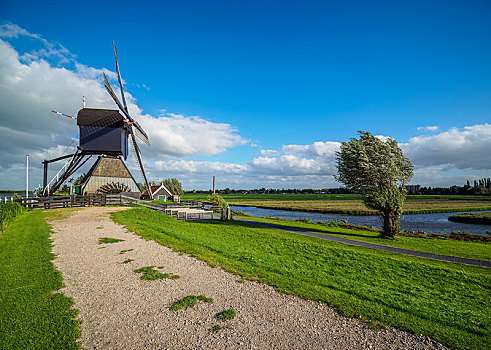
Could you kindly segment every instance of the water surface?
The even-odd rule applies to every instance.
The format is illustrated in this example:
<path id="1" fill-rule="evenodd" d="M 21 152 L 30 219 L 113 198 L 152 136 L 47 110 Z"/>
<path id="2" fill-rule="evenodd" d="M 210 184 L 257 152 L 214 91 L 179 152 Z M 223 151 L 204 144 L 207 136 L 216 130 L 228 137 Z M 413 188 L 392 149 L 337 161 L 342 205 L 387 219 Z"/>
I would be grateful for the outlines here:
<path id="1" fill-rule="evenodd" d="M 424 214 L 402 215 L 400 222 L 402 230 L 417 231 L 422 230 L 426 232 L 435 233 L 447 234 L 453 231 L 469 232 L 475 234 L 486 235 L 486 231 L 491 231 L 491 226 L 485 225 L 462 223 L 448 221 L 448 217 L 459 213 L 438 213 Z M 378 216 L 364 216 L 342 215 L 329 214 L 282 210 L 240 206 L 231 206 L 232 210 L 239 210 L 245 213 L 258 217 L 274 216 L 291 220 L 302 219 L 309 219 L 314 222 L 320 221 L 325 222 L 332 220 L 340 221 L 342 219 L 347 220 L 349 224 L 367 226 L 379 229 L 382 229 L 382 219 Z"/>

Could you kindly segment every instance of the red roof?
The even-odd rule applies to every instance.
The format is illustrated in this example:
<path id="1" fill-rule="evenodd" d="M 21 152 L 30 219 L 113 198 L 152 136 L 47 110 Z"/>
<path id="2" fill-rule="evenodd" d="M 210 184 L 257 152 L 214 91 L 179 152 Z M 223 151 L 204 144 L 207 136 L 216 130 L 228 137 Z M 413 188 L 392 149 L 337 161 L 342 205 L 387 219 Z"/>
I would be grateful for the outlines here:
<path id="1" fill-rule="evenodd" d="M 160 188 L 160 185 L 156 185 L 158 186 L 150 186 L 152 194 L 153 193 L 159 188 Z M 144 195 L 148 195 L 148 190 L 146 190 L 141 194 Z"/>

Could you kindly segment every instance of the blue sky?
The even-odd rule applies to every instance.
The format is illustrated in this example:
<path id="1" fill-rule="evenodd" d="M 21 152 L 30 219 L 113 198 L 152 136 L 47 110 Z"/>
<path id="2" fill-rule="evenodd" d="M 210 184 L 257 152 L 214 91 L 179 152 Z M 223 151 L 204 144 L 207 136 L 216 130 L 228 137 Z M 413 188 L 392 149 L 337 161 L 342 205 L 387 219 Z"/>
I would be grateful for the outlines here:
<path id="1" fill-rule="evenodd" d="M 21 56 L 19 63 L 34 70 L 33 63 L 45 61 L 49 66 L 43 74 L 58 74 L 60 69 L 75 73 L 72 84 L 81 85 L 77 79 L 102 83 L 100 75 L 88 75 L 87 70 L 114 70 L 111 41 L 116 41 L 126 91 L 132 96 L 137 114 L 143 116 L 142 124 L 150 128 L 151 147 L 143 150 L 151 178 L 175 176 L 181 179 L 185 188 L 210 188 L 212 173 L 220 178 L 219 187 L 251 188 L 264 187 L 337 187 L 332 177 L 335 172 L 334 155 L 336 144 L 356 136 L 357 130 L 366 130 L 378 135 L 391 136 L 399 142 L 416 166 L 415 182 L 431 186 L 461 184 L 464 178 L 490 177 L 491 121 L 491 4 L 486 1 L 422 1 L 350 2 L 302 1 L 120 2 L 50 3 L 23 1 L 0 4 L 0 24 L 4 24 L 2 40 Z M 69 144 L 60 130 L 53 131 L 54 137 L 33 146 L 41 154 L 56 154 L 56 149 Z M 21 163 L 10 157 L 0 168 L 6 175 L 20 173 Z M 70 88 L 72 94 L 87 95 L 88 107 L 103 103 L 96 93 Z M 16 116 L 18 123 L 11 126 L 10 110 L 0 111 L 3 126 L 12 130 L 29 114 Z M 52 104 L 66 96 L 45 86 L 42 90 L 52 97 Z M 61 51 L 59 55 L 40 54 L 39 45 Z M 76 113 L 80 105 L 60 103 L 67 113 Z M 26 30 L 24 34 L 12 35 L 13 26 Z M 70 84 L 70 77 L 60 77 L 59 85 Z M 69 133 L 76 134 L 77 129 L 63 121 Z M 26 99 L 21 101 L 39 107 L 41 102 Z M 51 123 L 50 106 L 44 120 Z M 37 54 L 31 57 L 24 54 L 37 50 Z M 73 96 L 73 101 L 81 100 L 81 96 Z"/>

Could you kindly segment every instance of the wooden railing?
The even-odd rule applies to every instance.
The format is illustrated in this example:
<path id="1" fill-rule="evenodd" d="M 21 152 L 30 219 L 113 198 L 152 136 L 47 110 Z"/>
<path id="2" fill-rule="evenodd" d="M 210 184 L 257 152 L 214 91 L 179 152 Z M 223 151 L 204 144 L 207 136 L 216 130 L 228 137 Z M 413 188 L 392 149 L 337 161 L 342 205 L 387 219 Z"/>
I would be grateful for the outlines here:
<path id="1" fill-rule="evenodd" d="M 68 207 L 100 206 L 112 204 L 121 205 L 127 202 L 124 196 L 117 194 L 113 195 L 103 194 L 86 194 L 86 195 L 52 196 L 15 199 L 15 201 L 28 208 L 35 209 L 41 208 L 44 209 L 48 209 Z"/>

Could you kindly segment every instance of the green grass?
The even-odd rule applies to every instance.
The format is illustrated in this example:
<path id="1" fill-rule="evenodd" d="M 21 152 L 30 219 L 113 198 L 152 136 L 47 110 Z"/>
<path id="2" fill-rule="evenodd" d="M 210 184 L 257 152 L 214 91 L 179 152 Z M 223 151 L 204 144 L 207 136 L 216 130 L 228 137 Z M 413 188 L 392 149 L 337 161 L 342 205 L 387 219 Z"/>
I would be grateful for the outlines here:
<path id="1" fill-rule="evenodd" d="M 469 223 L 487 225 L 491 225 L 491 212 L 486 212 L 482 213 L 466 213 L 449 216 L 448 220 L 451 221 Z"/>
<path id="2" fill-rule="evenodd" d="M 55 269 L 52 261 L 55 257 L 51 252 L 52 241 L 50 239 L 51 230 L 45 220 L 45 214 L 41 211 L 31 211 L 21 215 L 12 221 L 9 226 L 0 236 L 0 349 L 79 349 L 76 340 L 80 334 L 78 323 L 74 318 L 78 311 L 71 309 L 74 301 L 55 291 L 63 287 L 63 281 L 60 272 Z"/>
<path id="3" fill-rule="evenodd" d="M 117 239 L 113 238 L 103 237 L 104 238 L 99 238 L 99 244 L 101 244 L 116 243 L 124 241 L 123 239 Z"/>
<path id="4" fill-rule="evenodd" d="M 172 279 L 176 279 L 180 278 L 180 276 L 169 273 L 162 273 L 155 268 L 155 266 L 146 266 L 148 267 L 144 267 L 134 270 L 135 273 L 142 273 L 141 280 L 154 280 L 167 278 Z"/>
<path id="5" fill-rule="evenodd" d="M 61 220 L 65 219 L 71 216 L 72 215 L 77 211 L 81 210 L 83 208 L 76 207 L 73 207 L 69 208 L 64 208 L 52 209 L 44 210 L 45 216 L 48 221 Z"/>
<path id="6" fill-rule="evenodd" d="M 126 250 L 122 250 L 118 253 L 121 254 L 125 254 L 126 252 L 130 252 L 134 250 L 132 249 L 124 249 Z"/>
<path id="7" fill-rule="evenodd" d="M 318 224 L 289 220 L 277 220 L 264 218 L 250 217 L 241 217 L 244 219 L 252 221 L 268 223 L 286 227 L 330 235 L 365 242 L 407 249 L 415 250 L 437 254 L 455 256 L 485 260 L 491 260 L 491 243 L 461 241 L 442 238 L 421 238 L 402 236 L 398 236 L 393 240 L 380 237 L 379 233 L 370 231 L 349 229 Z"/>
<path id="8" fill-rule="evenodd" d="M 233 309 L 228 309 L 221 312 L 220 312 L 216 315 L 217 319 L 222 320 L 220 321 L 225 321 L 233 319 L 236 315 L 236 311 Z"/>
<path id="9" fill-rule="evenodd" d="M 135 260 L 133 259 L 126 259 L 126 260 L 122 262 L 122 264 L 126 264 L 131 262 Z"/>
<path id="10" fill-rule="evenodd" d="M 223 327 L 219 325 L 214 325 L 214 327 L 213 325 L 211 329 L 210 327 L 210 332 L 215 333 L 217 333 L 224 328 L 225 327 Z"/>
<path id="11" fill-rule="evenodd" d="M 194 307 L 198 302 L 198 301 L 202 301 L 208 303 L 212 303 L 214 299 L 206 297 L 202 295 L 194 296 L 196 295 L 191 295 L 183 298 L 175 302 L 170 306 L 170 310 L 175 311 L 182 309 L 186 309 L 190 307 Z"/>
<path id="12" fill-rule="evenodd" d="M 352 246 L 234 221 L 224 221 L 182 222 L 145 208 L 138 208 L 127 211 L 112 213 L 114 220 L 146 239 L 152 239 L 175 250 L 187 253 L 207 262 L 212 266 L 218 266 L 249 279 L 257 280 L 275 286 L 281 292 L 295 294 L 307 299 L 323 301 L 336 308 L 344 315 L 365 319 L 372 324 L 390 325 L 418 334 L 424 334 L 454 348 L 465 349 L 479 349 L 488 348 L 491 341 L 491 269 L 436 261 Z"/>

